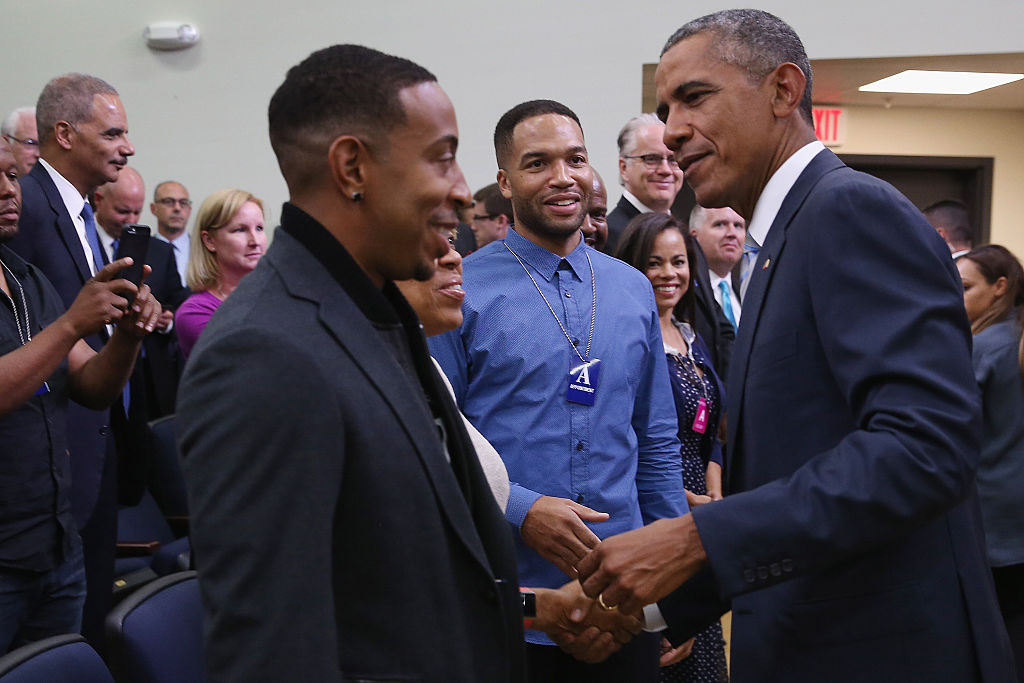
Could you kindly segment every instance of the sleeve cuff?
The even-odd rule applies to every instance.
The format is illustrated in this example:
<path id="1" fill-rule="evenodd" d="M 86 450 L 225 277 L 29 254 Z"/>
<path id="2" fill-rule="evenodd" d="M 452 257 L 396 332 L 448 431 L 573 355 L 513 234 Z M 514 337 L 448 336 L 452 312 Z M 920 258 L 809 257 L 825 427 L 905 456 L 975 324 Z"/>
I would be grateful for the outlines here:
<path id="1" fill-rule="evenodd" d="M 659 632 L 667 628 L 667 624 L 657 603 L 646 605 L 643 609 L 644 620 L 645 624 L 643 628 L 644 632 Z"/>
<path id="2" fill-rule="evenodd" d="M 541 494 L 511 482 L 509 498 L 506 510 L 506 517 L 507 521 L 518 529 L 521 528 L 523 522 L 529 510 L 537 499 L 541 497 Z"/>

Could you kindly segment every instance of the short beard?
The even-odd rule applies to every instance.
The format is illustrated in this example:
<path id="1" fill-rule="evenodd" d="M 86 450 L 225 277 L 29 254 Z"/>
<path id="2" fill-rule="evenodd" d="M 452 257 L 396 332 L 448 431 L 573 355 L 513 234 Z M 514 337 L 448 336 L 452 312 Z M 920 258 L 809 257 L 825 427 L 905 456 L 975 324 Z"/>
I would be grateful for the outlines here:
<path id="1" fill-rule="evenodd" d="M 514 195 L 512 199 L 514 213 L 516 220 L 516 227 L 525 229 L 537 235 L 556 240 L 566 239 L 577 233 L 586 217 L 586 211 L 581 209 L 579 219 L 573 227 L 569 224 L 555 224 L 550 222 L 540 213 L 534 211 L 532 205 L 527 202 L 518 201 Z M 585 206 L 587 202 L 583 201 L 580 206 Z"/>

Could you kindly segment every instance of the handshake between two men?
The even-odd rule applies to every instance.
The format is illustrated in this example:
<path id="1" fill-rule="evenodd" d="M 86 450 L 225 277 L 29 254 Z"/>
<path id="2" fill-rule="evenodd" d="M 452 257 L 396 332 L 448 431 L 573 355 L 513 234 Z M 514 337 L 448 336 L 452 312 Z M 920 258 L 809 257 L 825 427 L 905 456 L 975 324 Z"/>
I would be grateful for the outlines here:
<path id="1" fill-rule="evenodd" d="M 532 626 L 544 632 L 565 651 L 580 660 L 593 663 L 602 661 L 619 649 L 644 628 L 644 607 L 669 594 L 697 572 L 706 557 L 691 515 L 656 521 L 649 525 L 601 541 L 584 523 L 608 520 L 608 515 L 567 499 L 542 496 L 532 506 L 521 527 L 523 541 L 569 576 L 578 578 L 557 589 L 537 589 L 537 616 Z M 690 639 L 676 647 L 663 639 L 660 666 L 673 664 L 689 656 L 694 642 Z"/>

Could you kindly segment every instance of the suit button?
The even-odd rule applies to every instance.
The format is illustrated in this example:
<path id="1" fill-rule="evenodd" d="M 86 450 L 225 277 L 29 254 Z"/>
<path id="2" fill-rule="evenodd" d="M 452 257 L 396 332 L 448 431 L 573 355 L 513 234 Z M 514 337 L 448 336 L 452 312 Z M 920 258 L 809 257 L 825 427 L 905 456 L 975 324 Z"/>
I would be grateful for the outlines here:
<path id="1" fill-rule="evenodd" d="M 110 431 L 110 427 L 107 425 L 105 425 L 98 430 L 98 434 L 101 436 L 106 436 Z"/>
<path id="2" fill-rule="evenodd" d="M 769 565 L 769 569 L 770 573 L 773 577 L 778 577 L 782 574 L 782 570 L 780 564 L 781 563 L 776 562 Z"/>
<path id="3" fill-rule="evenodd" d="M 765 566 L 759 566 L 757 569 L 757 575 L 759 579 L 763 581 L 767 579 L 769 575 L 768 568 Z"/>
<path id="4" fill-rule="evenodd" d="M 794 565 L 792 560 L 787 558 L 782 561 L 781 566 L 783 572 L 787 573 L 791 573 L 794 569 Z"/>
<path id="5" fill-rule="evenodd" d="M 753 569 L 747 568 L 749 569 L 744 570 L 743 575 L 744 580 L 748 583 L 754 583 L 756 579 L 755 573 Z"/>

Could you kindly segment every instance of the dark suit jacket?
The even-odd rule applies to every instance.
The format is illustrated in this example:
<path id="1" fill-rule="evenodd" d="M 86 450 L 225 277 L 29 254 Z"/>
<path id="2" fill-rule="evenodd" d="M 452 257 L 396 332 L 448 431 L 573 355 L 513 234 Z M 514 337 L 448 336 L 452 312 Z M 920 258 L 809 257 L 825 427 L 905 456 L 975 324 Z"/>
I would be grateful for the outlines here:
<path id="1" fill-rule="evenodd" d="M 146 394 L 146 416 L 149 421 L 175 412 L 175 402 L 179 378 L 185 363 L 178 347 L 176 334 L 173 329 L 167 334 L 157 332 L 147 336 L 144 341 L 145 356 L 141 359 L 144 371 Z M 147 281 L 154 295 L 164 308 L 174 311 L 191 293 L 182 283 L 176 265 L 173 248 L 167 243 L 154 237 L 150 240 L 145 262 L 153 269 Z"/>
<path id="2" fill-rule="evenodd" d="M 696 262 L 695 267 L 691 269 L 691 284 L 694 288 L 695 298 L 695 324 L 696 330 L 710 351 L 712 362 L 719 377 L 724 381 L 728 380 L 729 363 L 735 336 L 733 327 L 716 301 L 710 283 L 706 258 L 698 242 L 694 239 Z"/>
<path id="3" fill-rule="evenodd" d="M 886 183 L 849 169 L 827 149 L 814 158 L 786 197 L 758 257 L 747 294 L 728 385 L 729 457 L 726 464 L 726 499 L 692 511 L 711 567 L 661 603 L 676 640 L 688 629 L 688 621 L 700 596 L 732 600 L 732 672 L 734 681 L 837 681 L 902 680 L 1011 681 L 1013 664 L 985 560 L 974 482 L 980 432 L 980 401 L 970 368 L 970 337 L 958 277 L 944 245 L 913 205 Z"/>
<path id="4" fill-rule="evenodd" d="M 607 214 L 608 234 L 608 238 L 604 248 L 605 253 L 613 255 L 624 230 L 628 223 L 641 212 L 623 196 L 621 196 L 614 210 Z"/>
<path id="5" fill-rule="evenodd" d="M 399 364 L 380 334 L 322 263 L 287 230 L 297 210 L 286 204 L 282 225 L 265 257 L 217 311 L 189 359 L 180 390 L 177 416 L 192 515 L 191 534 L 207 617 L 207 662 L 212 681 L 335 681 L 339 680 L 520 681 L 523 677 L 521 613 L 511 535 L 475 457 L 455 456 L 474 452 L 454 406 L 430 362 L 430 379 L 437 407 L 444 412 L 453 464 L 449 466 L 419 381 Z M 413 356 L 429 362 L 421 332 L 411 341 Z M 462 468 L 468 492 L 464 497 L 453 471 Z"/>
<path id="6" fill-rule="evenodd" d="M 57 290 L 65 306 L 69 307 L 91 275 L 82 246 L 72 220 L 54 183 L 42 164 L 36 164 L 28 174 L 20 179 L 23 201 L 18 234 L 8 245 L 27 261 L 40 268 Z M 110 410 L 93 411 L 69 401 L 68 414 L 68 439 L 72 476 L 71 500 L 73 513 L 79 528 L 83 527 L 92 514 L 99 493 L 107 447 L 110 419 Z M 87 336 L 85 340 L 95 351 L 101 349 L 106 337 L 104 333 Z"/>

